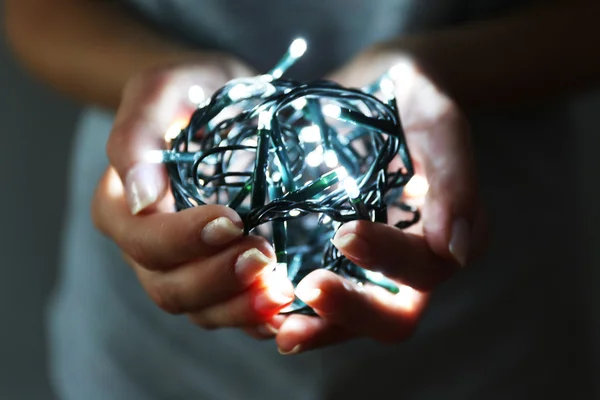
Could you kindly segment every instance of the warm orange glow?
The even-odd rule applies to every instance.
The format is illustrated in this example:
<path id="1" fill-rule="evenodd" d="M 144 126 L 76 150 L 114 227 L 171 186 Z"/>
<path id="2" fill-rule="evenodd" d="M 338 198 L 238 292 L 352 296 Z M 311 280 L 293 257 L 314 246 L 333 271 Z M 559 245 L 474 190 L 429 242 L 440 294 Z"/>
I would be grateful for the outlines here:
<path id="1" fill-rule="evenodd" d="M 168 129 L 165 135 L 165 139 L 166 141 L 170 141 L 174 139 L 174 138 L 178 136 L 182 129 L 186 127 L 188 123 L 188 119 L 182 118 L 178 118 L 175 122 L 174 121 Z"/>
<path id="2" fill-rule="evenodd" d="M 107 185 L 106 183 L 107 196 L 112 199 L 118 199 L 123 197 L 123 185 L 120 178 L 114 169 L 110 168 L 107 172 Z"/>
<path id="3" fill-rule="evenodd" d="M 405 187 L 404 192 L 405 196 L 409 198 L 420 198 L 425 197 L 428 191 L 429 185 L 427 179 L 421 175 L 414 175 Z"/>

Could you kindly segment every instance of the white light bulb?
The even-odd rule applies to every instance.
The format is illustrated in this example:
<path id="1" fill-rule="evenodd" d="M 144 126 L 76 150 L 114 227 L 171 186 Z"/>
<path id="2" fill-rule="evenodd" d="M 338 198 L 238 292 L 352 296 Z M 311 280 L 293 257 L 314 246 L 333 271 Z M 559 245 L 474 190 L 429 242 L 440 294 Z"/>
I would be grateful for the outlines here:
<path id="1" fill-rule="evenodd" d="M 164 161 L 163 150 L 149 150 L 151 151 L 147 151 L 144 155 L 144 158 L 145 162 L 152 164 L 158 164 L 163 162 Z"/>
<path id="2" fill-rule="evenodd" d="M 335 172 L 337 176 L 339 181 L 341 181 L 348 177 L 348 173 L 344 166 L 338 168 L 333 172 Z"/>
<path id="3" fill-rule="evenodd" d="M 323 148 L 320 146 L 315 149 L 315 150 L 308 154 L 306 158 L 306 162 L 309 166 L 313 167 L 317 167 L 321 165 L 322 164 L 324 159 L 323 156 Z"/>
<path id="4" fill-rule="evenodd" d="M 251 94 L 249 90 L 247 89 L 246 85 L 240 83 L 231 88 L 228 93 L 229 98 L 234 102 L 249 98 Z"/>
<path id="5" fill-rule="evenodd" d="M 321 131 L 318 125 L 311 125 L 300 130 L 299 139 L 306 143 L 316 143 L 320 141 L 321 137 Z"/>
<path id="6" fill-rule="evenodd" d="M 271 174 L 271 178 L 273 182 L 280 182 L 282 178 L 282 176 L 280 172 L 278 171 L 276 171 Z"/>
<path id="7" fill-rule="evenodd" d="M 305 97 L 302 97 L 295 100 L 291 103 L 291 105 L 294 109 L 299 111 L 300 110 L 304 109 L 307 105 L 307 101 Z"/>
<path id="8" fill-rule="evenodd" d="M 258 122 L 258 129 L 265 129 L 270 130 L 271 126 L 272 114 L 270 111 L 262 111 L 259 113 Z"/>
<path id="9" fill-rule="evenodd" d="M 300 215 L 301 215 L 301 211 L 297 209 L 296 209 L 289 211 L 289 215 L 292 217 L 296 217 Z"/>
<path id="10" fill-rule="evenodd" d="M 337 155 L 334 150 L 329 150 L 325 153 L 324 157 L 325 163 L 329 168 L 333 168 L 337 167 L 339 163 Z"/>
<path id="11" fill-rule="evenodd" d="M 327 116 L 332 118 L 337 119 L 341 116 L 341 108 L 338 106 L 334 104 L 328 104 L 323 107 L 323 113 Z"/>
<path id="12" fill-rule="evenodd" d="M 404 193 L 406 197 L 412 198 L 416 198 L 423 197 L 427 194 L 429 187 L 428 182 L 426 178 L 420 175 L 414 175 L 404 188 Z"/>
<path id="13" fill-rule="evenodd" d="M 281 68 L 276 68 L 278 69 L 273 70 L 272 74 L 271 74 L 274 79 L 278 79 L 282 77 L 284 72 Z"/>
<path id="14" fill-rule="evenodd" d="M 381 93 L 388 98 L 392 98 L 392 100 L 395 96 L 395 86 L 393 81 L 386 76 L 384 76 L 380 81 L 379 85 Z"/>
<path id="15" fill-rule="evenodd" d="M 397 81 L 401 79 L 406 78 L 411 72 L 411 68 L 408 62 L 404 61 L 406 62 L 402 62 L 398 63 L 389 69 L 388 74 L 392 80 Z"/>
<path id="16" fill-rule="evenodd" d="M 294 40 L 290 46 L 289 51 L 291 57 L 295 58 L 299 58 L 303 56 L 307 49 L 307 42 L 303 39 L 301 38 L 297 38 L 299 39 Z"/>
<path id="17" fill-rule="evenodd" d="M 325 224 L 329 224 L 332 220 L 328 215 L 325 215 L 322 220 L 322 223 Z"/>
<path id="18" fill-rule="evenodd" d="M 349 177 L 348 177 L 343 180 L 342 184 L 346 192 L 351 199 L 356 199 L 360 197 L 360 191 L 356 182 L 353 178 Z"/>
<path id="19" fill-rule="evenodd" d="M 198 105 L 203 103 L 205 99 L 205 93 L 201 86 L 197 85 L 193 85 L 195 86 L 191 86 L 188 92 L 188 96 L 190 101 L 194 104 Z"/>

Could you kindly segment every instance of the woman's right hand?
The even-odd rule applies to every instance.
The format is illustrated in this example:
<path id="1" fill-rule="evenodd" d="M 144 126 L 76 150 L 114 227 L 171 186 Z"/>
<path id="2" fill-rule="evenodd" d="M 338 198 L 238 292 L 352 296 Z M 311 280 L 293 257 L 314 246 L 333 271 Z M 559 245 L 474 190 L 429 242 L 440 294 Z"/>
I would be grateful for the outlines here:
<path id="1" fill-rule="evenodd" d="M 195 106 L 189 99 L 189 88 L 197 84 L 209 95 L 232 79 L 252 75 L 252 71 L 241 63 L 226 56 L 210 54 L 197 63 L 155 69 L 134 78 L 126 85 L 107 147 L 110 166 L 97 187 L 92 209 L 95 226 L 119 246 L 128 264 L 132 267 L 150 298 L 162 309 L 173 314 L 187 314 L 191 321 L 204 328 L 239 327 L 258 339 L 270 337 L 277 333 L 271 322 L 280 310 L 292 302 L 294 294 L 292 282 L 270 271 L 275 259 L 273 249 L 265 239 L 257 236 L 243 236 L 241 217 L 230 208 L 218 205 L 207 205 L 176 212 L 164 165 L 145 163 L 146 152 L 165 148 L 165 134 L 172 124 L 191 115 Z"/>

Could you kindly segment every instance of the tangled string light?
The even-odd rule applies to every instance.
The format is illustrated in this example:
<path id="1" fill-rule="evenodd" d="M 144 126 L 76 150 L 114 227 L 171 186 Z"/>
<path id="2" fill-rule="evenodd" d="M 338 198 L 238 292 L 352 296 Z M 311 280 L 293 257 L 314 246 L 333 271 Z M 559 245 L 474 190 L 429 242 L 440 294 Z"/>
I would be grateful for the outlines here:
<path id="1" fill-rule="evenodd" d="M 287 275 L 295 285 L 310 272 L 320 268 L 332 271 L 358 283 L 379 285 L 393 293 L 399 293 L 398 285 L 381 274 L 363 269 L 349 261 L 332 245 L 331 240 L 339 227 L 346 222 L 359 219 L 388 223 L 388 207 L 396 207 L 404 212 L 404 219 L 393 224 L 403 230 L 419 221 L 419 210 L 400 201 L 403 188 L 413 176 L 413 168 L 398 115 L 391 71 L 363 90 L 345 88 L 334 82 L 326 81 L 303 83 L 281 78 L 284 74 L 307 49 L 305 40 L 297 39 L 279 63 L 267 75 L 231 81 L 200 106 L 193 114 L 188 125 L 170 141 L 169 150 L 155 152 L 148 156 L 152 161 L 165 163 L 171 180 L 171 188 L 178 210 L 208 204 L 223 204 L 235 209 L 243 219 L 246 234 L 256 233 L 272 239 L 278 262 L 276 270 Z M 284 313 L 315 313 L 306 305 L 297 299 Z M 374 96 L 378 93 L 382 95 L 383 101 Z"/>

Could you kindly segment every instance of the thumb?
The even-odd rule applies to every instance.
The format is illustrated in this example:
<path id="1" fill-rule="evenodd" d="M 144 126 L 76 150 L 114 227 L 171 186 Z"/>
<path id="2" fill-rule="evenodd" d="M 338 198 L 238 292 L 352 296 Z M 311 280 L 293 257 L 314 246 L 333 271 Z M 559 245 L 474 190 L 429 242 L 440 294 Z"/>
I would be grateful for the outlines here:
<path id="1" fill-rule="evenodd" d="M 147 162 L 146 157 L 149 151 L 165 148 L 165 134 L 178 120 L 183 128 L 183 118 L 193 112 L 192 104 L 181 92 L 188 93 L 172 74 L 166 71 L 154 71 L 134 79 L 126 86 L 110 137 L 107 144 L 107 154 L 111 164 L 115 169 L 123 182 L 126 198 L 132 213 L 136 214 L 162 199 L 168 191 L 168 179 L 165 166 Z"/>

